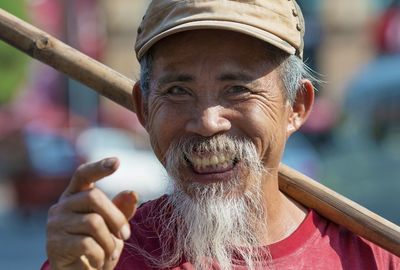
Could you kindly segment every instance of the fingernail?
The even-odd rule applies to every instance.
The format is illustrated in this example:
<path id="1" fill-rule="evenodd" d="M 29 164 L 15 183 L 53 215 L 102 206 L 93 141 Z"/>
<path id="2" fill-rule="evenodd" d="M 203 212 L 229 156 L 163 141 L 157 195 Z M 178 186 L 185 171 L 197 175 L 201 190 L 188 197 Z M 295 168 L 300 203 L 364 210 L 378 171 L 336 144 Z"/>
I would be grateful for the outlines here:
<path id="1" fill-rule="evenodd" d="M 130 228 L 128 224 L 126 224 L 121 228 L 120 233 L 121 237 L 125 240 L 129 239 L 130 235 Z"/>
<path id="2" fill-rule="evenodd" d="M 119 255 L 119 254 L 118 250 L 114 250 L 112 254 L 111 259 L 114 261 L 118 259 Z"/>
<path id="3" fill-rule="evenodd" d="M 117 158 L 108 158 L 104 160 L 103 159 L 102 164 L 103 168 L 107 169 L 110 170 L 108 169 L 113 169 L 114 166 L 117 160 L 115 159 Z"/>

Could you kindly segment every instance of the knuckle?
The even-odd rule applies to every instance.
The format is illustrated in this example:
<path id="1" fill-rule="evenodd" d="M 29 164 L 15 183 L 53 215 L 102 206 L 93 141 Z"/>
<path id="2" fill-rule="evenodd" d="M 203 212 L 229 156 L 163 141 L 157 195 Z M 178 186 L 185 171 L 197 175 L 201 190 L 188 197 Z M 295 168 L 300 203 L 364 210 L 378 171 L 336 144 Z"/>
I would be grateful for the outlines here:
<path id="1" fill-rule="evenodd" d="M 101 191 L 95 188 L 87 192 L 87 197 L 89 201 L 89 202 L 97 205 L 101 205 L 101 201 L 105 198 L 104 197 Z"/>
<path id="2" fill-rule="evenodd" d="M 80 242 L 79 248 L 81 249 L 82 253 L 83 254 L 87 254 L 89 258 L 93 261 L 98 265 L 101 265 L 105 258 L 105 253 L 103 249 L 96 244 L 95 240 L 89 237 L 84 237 Z"/>
<path id="3" fill-rule="evenodd" d="M 51 218 L 50 217 L 47 221 L 46 225 L 47 233 L 48 234 L 52 234 L 52 233 L 57 231 L 57 226 L 55 220 Z"/>
<path id="4" fill-rule="evenodd" d="M 125 223 L 127 223 L 125 217 L 124 219 L 123 215 L 120 215 L 118 219 L 117 217 L 115 220 L 115 222 L 117 229 L 118 230 L 122 229 L 123 226 L 127 224 Z"/>
<path id="5" fill-rule="evenodd" d="M 114 233 L 119 233 L 122 228 L 127 224 L 127 220 L 126 219 L 123 215 L 122 213 L 116 212 L 113 218 L 111 226 Z"/>
<path id="6" fill-rule="evenodd" d="M 60 213 L 59 206 L 57 205 L 52 205 L 48 211 L 48 215 L 46 223 L 46 227 L 48 232 L 51 232 L 59 230 L 60 222 Z"/>
<path id="7" fill-rule="evenodd" d="M 78 246 L 79 244 L 79 249 L 85 252 L 88 251 L 89 251 L 93 249 L 94 241 L 91 237 L 85 237 L 80 240 Z"/>
<path id="8" fill-rule="evenodd" d="M 51 206 L 48 210 L 48 217 L 53 217 L 51 216 L 57 215 L 59 209 L 59 205 L 57 204 L 55 204 Z"/>
<path id="9" fill-rule="evenodd" d="M 104 224 L 104 220 L 103 219 L 100 215 L 96 214 L 92 214 L 87 218 L 86 223 L 89 227 L 92 230 L 96 230 L 100 229 L 100 227 Z"/>

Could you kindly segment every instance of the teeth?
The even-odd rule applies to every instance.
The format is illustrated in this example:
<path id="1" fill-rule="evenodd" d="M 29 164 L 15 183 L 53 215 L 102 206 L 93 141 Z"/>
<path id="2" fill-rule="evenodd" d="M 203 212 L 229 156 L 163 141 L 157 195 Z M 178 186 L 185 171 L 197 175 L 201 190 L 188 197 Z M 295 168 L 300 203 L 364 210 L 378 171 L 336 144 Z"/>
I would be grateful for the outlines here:
<path id="1" fill-rule="evenodd" d="M 195 157 L 193 160 L 193 163 L 196 164 L 201 164 L 201 159 L 199 157 Z"/>
<path id="2" fill-rule="evenodd" d="M 214 155 L 214 156 L 211 157 L 210 161 L 210 165 L 217 165 L 219 162 L 218 157 Z"/>
<path id="3" fill-rule="evenodd" d="M 210 164 L 210 159 L 206 158 L 202 159 L 201 163 L 203 167 L 209 166 Z"/>
<path id="4" fill-rule="evenodd" d="M 234 155 L 226 155 L 220 154 L 218 155 L 213 155 L 210 157 L 204 157 L 204 158 L 197 156 L 190 158 L 190 160 L 194 166 L 194 167 L 199 168 L 204 168 L 208 166 L 213 166 L 211 167 L 216 168 L 221 167 L 225 169 L 226 168 L 231 164 L 233 163 Z"/>

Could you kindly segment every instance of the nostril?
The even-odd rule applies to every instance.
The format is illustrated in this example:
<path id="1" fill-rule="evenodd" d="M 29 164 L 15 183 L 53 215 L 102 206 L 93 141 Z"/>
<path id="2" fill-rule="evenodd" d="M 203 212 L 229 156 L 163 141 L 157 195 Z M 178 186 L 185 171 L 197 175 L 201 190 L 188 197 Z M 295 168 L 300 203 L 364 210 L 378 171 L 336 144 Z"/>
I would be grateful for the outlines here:
<path id="1" fill-rule="evenodd" d="M 229 119 L 225 118 L 220 118 L 218 124 L 222 130 L 226 131 L 231 129 L 231 123 Z"/>

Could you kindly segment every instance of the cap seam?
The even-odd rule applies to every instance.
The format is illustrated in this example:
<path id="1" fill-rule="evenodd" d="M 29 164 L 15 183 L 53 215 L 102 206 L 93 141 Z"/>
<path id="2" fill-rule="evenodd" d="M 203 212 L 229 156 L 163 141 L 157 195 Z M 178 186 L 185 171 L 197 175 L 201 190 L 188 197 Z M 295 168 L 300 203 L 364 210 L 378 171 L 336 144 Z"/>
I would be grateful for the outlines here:
<path id="1" fill-rule="evenodd" d="M 292 2 L 293 10 L 296 10 L 298 14 L 299 15 L 294 17 L 296 17 L 297 25 L 301 25 L 302 27 L 302 29 L 298 29 L 300 33 L 301 39 L 300 38 L 300 43 L 298 48 L 296 48 L 296 54 L 299 55 L 300 58 L 303 58 L 304 48 L 304 41 L 305 27 L 305 23 L 303 15 L 300 8 L 295 0 L 290 0 L 291 4 Z"/>
<path id="2" fill-rule="evenodd" d="M 297 50 L 295 46 L 277 35 L 259 28 L 252 25 L 244 24 L 244 25 L 234 21 L 220 20 L 196 20 L 194 21 L 190 21 L 183 23 L 177 24 L 173 26 L 169 27 L 145 42 L 143 43 L 138 51 L 138 58 L 141 58 L 143 49 L 147 48 L 149 43 L 154 45 L 154 42 L 151 42 L 155 39 L 158 40 L 163 39 L 159 36 L 165 34 L 169 37 L 169 32 L 174 32 L 172 31 L 177 30 L 181 26 L 183 28 L 189 24 L 199 22 L 199 21 L 213 23 L 218 22 L 222 22 L 220 23 L 226 22 L 230 24 L 235 24 L 242 25 L 249 28 L 248 30 L 254 30 L 252 37 L 262 40 L 267 43 L 273 41 L 275 42 L 277 47 L 286 52 L 290 54 L 296 54 Z M 263 39 L 261 33 L 257 33 L 257 31 L 270 33 L 270 36 L 268 37 L 269 41 Z M 217 27 L 222 25 L 216 25 L 215 29 L 224 29 L 224 27 Z M 202 25 L 199 25 L 198 29 L 202 29 Z M 208 27 L 204 27 L 204 29 L 211 29 Z M 281 44 L 282 47 L 280 47 L 276 44 Z M 225 27 L 225 29 L 230 29 L 229 27 Z M 289 48 L 291 48 L 292 52 L 289 51 Z M 188 30 L 182 30 L 183 32 Z M 247 32 L 248 36 L 250 34 Z M 182 31 L 177 31 L 180 32 Z"/>
<path id="3" fill-rule="evenodd" d="M 267 31 L 256 26 L 252 24 L 245 24 L 239 23 L 235 21 L 231 20 L 225 20 L 207 19 L 204 19 L 200 20 L 193 20 L 187 21 L 183 23 L 175 24 L 174 25 L 167 28 L 163 31 L 158 34 L 160 34 L 163 32 L 171 30 L 173 28 L 181 26 L 179 25 L 184 25 L 197 22 L 211 22 L 209 23 L 216 22 L 224 22 L 231 23 L 244 26 L 245 27 L 253 28 L 254 29 L 261 32 L 267 32 L 271 34 L 271 36 L 277 37 L 277 41 L 283 44 L 288 45 L 294 48 L 295 50 L 295 46 L 289 42 L 284 40 L 279 36 L 271 30 Z M 151 40 L 150 38 L 149 42 Z"/>
<path id="4" fill-rule="evenodd" d="M 174 6 L 182 5 L 186 3 L 193 3 L 197 0 L 182 0 L 175 2 L 166 6 L 167 7 L 163 7 L 163 9 L 169 9 Z M 153 14 L 149 17 L 145 17 L 145 20 L 151 19 L 152 18 L 157 17 L 164 11 L 159 11 Z M 282 18 L 286 19 L 290 19 L 290 16 L 286 16 L 279 13 L 274 10 L 272 10 L 275 14 Z M 255 3 L 245 3 L 252 6 L 261 8 L 265 10 L 266 8 L 262 6 Z M 243 3 L 231 0 L 225 0 L 233 4 L 238 5 Z M 295 8 L 295 6 L 292 0 L 288 0 L 292 3 L 293 8 Z M 213 0 L 217 2 L 219 1 L 217 0 Z M 299 20 L 295 20 L 298 22 L 299 22 Z"/>
<path id="5" fill-rule="evenodd" d="M 283 39 L 272 29 L 268 29 L 268 31 L 259 27 L 256 25 L 247 23 L 247 24 L 238 23 L 238 22 L 233 20 L 219 19 L 212 19 L 204 18 L 206 19 L 196 20 L 189 20 L 182 22 L 183 21 L 177 22 L 176 22 L 173 24 L 168 25 L 168 27 L 163 27 L 163 30 L 158 32 L 160 34 L 163 32 L 178 26 L 180 25 L 197 22 L 224 22 L 233 23 L 235 24 L 247 26 L 258 30 L 261 31 L 268 32 L 273 35 L 279 38 L 279 39 Z M 293 46 L 294 47 L 290 42 L 282 40 L 283 41 L 289 45 Z"/>

